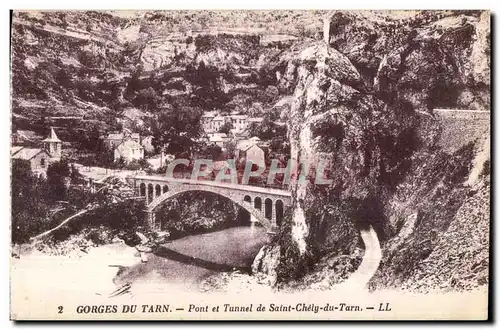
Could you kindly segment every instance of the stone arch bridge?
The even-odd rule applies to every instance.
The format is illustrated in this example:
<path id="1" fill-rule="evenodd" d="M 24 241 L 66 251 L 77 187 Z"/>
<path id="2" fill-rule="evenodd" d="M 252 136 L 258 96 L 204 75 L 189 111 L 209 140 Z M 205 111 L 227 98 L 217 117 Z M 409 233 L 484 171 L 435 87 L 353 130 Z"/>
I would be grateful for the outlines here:
<path id="1" fill-rule="evenodd" d="M 175 196 L 190 191 L 204 191 L 213 193 L 228 198 L 236 204 L 250 213 L 252 221 L 257 221 L 263 225 L 269 232 L 274 232 L 277 226 L 281 224 L 285 210 L 291 203 L 291 194 L 288 190 L 273 189 L 269 188 L 210 181 L 171 178 L 164 176 L 134 176 L 136 194 L 145 198 L 146 208 L 145 212 L 147 224 L 154 230 L 158 230 L 162 227 L 155 219 L 155 209 L 166 201 Z"/>

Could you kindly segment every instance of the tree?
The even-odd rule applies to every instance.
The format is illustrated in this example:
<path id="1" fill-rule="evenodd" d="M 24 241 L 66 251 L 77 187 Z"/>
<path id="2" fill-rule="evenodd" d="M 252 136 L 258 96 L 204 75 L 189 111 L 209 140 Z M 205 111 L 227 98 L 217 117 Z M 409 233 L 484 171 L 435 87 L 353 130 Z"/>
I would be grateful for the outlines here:
<path id="1" fill-rule="evenodd" d="M 44 188 L 44 182 L 33 174 L 30 169 L 29 164 L 22 162 L 14 162 L 12 165 L 12 189 L 11 193 L 12 203 L 11 211 L 12 227 L 11 234 L 13 243 L 24 243 L 34 234 L 39 233 L 47 223 L 43 221 L 48 213 L 48 206 L 43 202 Z"/>
<path id="2" fill-rule="evenodd" d="M 237 147 L 236 143 L 233 139 L 226 144 L 226 153 L 228 158 L 235 158 Z"/>
<path id="3" fill-rule="evenodd" d="M 60 68 L 57 73 L 55 77 L 56 82 L 64 89 L 70 89 L 72 86 L 72 78 L 65 68 Z"/>
<path id="4" fill-rule="evenodd" d="M 195 144 L 195 140 L 199 138 L 202 132 L 201 119 L 203 112 L 200 108 L 189 107 L 185 106 L 169 106 L 160 110 L 156 115 L 145 120 L 146 127 L 150 127 L 151 134 L 153 137 L 153 145 L 156 150 L 163 150 L 167 153 L 177 155 L 183 152 L 191 152 Z"/>
<path id="5" fill-rule="evenodd" d="M 229 97 L 224 92 L 221 88 L 221 74 L 218 68 L 212 65 L 206 65 L 202 60 L 197 68 L 189 64 L 186 68 L 186 80 L 192 84 L 195 87 L 193 100 L 193 104 L 204 109 L 219 109 L 224 108 L 229 101 Z M 197 45 L 202 45 L 206 40 L 197 36 L 196 41 Z"/>
<path id="6" fill-rule="evenodd" d="M 222 148 L 216 145 L 208 145 L 206 149 L 206 157 L 210 158 L 208 159 L 216 160 L 221 156 L 222 152 Z"/>
<path id="7" fill-rule="evenodd" d="M 162 99 L 152 87 L 148 87 L 150 88 L 140 90 L 134 100 L 134 104 L 137 106 L 147 110 L 157 110 L 162 100 Z"/>
<path id="8" fill-rule="evenodd" d="M 132 99 L 136 92 L 140 90 L 142 86 L 142 83 L 140 78 L 142 74 L 143 68 L 142 70 L 142 66 L 138 66 L 134 73 L 131 76 L 126 86 L 125 92 L 124 93 L 124 97 L 130 100 Z"/>
<path id="9" fill-rule="evenodd" d="M 250 136 L 256 136 L 263 140 L 281 139 L 282 140 L 286 139 L 286 133 L 287 127 L 279 125 L 272 121 L 268 118 L 264 118 L 264 120 L 260 123 L 255 123 L 255 122 L 248 126 L 248 131 Z"/>
<path id="10" fill-rule="evenodd" d="M 47 192 L 47 198 L 51 201 L 62 200 L 66 199 L 67 195 L 67 182 L 70 176 L 70 168 L 66 160 L 62 160 L 50 164 L 47 169 L 47 183 L 48 187 Z"/>
<path id="11" fill-rule="evenodd" d="M 91 51 L 87 50 L 81 50 L 78 54 L 78 59 L 81 64 L 86 67 L 90 67 L 90 68 L 98 66 L 98 59 Z"/>
<path id="12" fill-rule="evenodd" d="M 234 128 L 232 123 L 230 121 L 226 121 L 221 127 L 219 130 L 219 133 L 222 133 L 229 134 L 231 130 L 232 129 Z"/>

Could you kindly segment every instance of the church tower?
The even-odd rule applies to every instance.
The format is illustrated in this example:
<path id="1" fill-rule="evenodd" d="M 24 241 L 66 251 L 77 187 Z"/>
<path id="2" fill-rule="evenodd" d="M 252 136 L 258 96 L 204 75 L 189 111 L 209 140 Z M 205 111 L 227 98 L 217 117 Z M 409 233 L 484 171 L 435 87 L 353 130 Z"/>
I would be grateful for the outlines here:
<path id="1" fill-rule="evenodd" d="M 60 160 L 61 156 L 61 152 L 62 142 L 57 136 L 53 128 L 51 126 L 51 130 L 49 135 L 43 142 L 44 149 L 49 153 L 52 158 L 56 160 Z"/>

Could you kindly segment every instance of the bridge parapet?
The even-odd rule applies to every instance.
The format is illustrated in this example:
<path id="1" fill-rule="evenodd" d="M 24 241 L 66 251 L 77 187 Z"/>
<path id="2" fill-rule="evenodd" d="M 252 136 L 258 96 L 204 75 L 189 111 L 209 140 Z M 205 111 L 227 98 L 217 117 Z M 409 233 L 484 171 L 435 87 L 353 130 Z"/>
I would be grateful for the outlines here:
<path id="1" fill-rule="evenodd" d="M 473 110 L 451 109 L 434 109 L 433 111 L 435 115 L 439 118 L 444 119 L 450 119 L 473 120 L 481 120 L 490 121 L 490 111 L 480 110 Z"/>

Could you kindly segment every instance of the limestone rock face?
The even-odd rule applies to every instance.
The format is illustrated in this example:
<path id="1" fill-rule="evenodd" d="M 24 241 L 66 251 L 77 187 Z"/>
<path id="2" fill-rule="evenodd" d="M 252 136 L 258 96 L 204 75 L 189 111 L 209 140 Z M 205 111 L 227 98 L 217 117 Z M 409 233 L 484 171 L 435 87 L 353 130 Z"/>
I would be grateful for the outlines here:
<path id="1" fill-rule="evenodd" d="M 280 254 L 280 250 L 279 246 L 275 245 L 276 246 L 266 246 L 262 247 L 255 259 L 252 265 L 252 273 L 255 274 L 260 273 L 265 274 L 270 284 L 275 285 L 277 278 L 277 269 L 279 264 Z"/>
<path id="2" fill-rule="evenodd" d="M 377 13 L 349 12 L 338 12 L 331 16 L 330 44 L 344 54 L 358 68 L 367 84 L 373 87 L 380 97 L 390 100 L 395 98 L 409 101 L 415 109 L 426 110 L 455 103 L 458 107 L 489 108 L 489 92 L 484 87 L 489 85 L 490 76 L 489 69 L 490 38 L 488 33 L 489 19 L 489 12 L 463 11 L 465 12 L 426 12 L 399 14 L 402 16 L 381 16 Z"/>
<path id="3" fill-rule="evenodd" d="M 359 243 L 353 222 L 358 227 L 373 225 L 382 241 L 398 233 L 401 227 L 390 220 L 403 206 L 422 211 L 421 205 L 431 201 L 421 195 L 420 189 L 435 187 L 436 183 L 419 175 L 436 160 L 425 156 L 435 150 L 440 125 L 425 114 L 437 107 L 471 107 L 478 110 L 489 109 L 488 65 L 489 41 L 485 28 L 489 16 L 479 12 L 451 13 L 419 12 L 398 19 L 387 17 L 378 21 L 361 13 L 340 13 L 333 14 L 329 46 L 322 43 L 303 44 L 301 49 L 290 49 L 294 56 L 279 64 L 279 83 L 282 89 L 294 88 L 289 117 L 289 135 L 292 159 L 317 161 L 327 160 L 333 165 L 328 185 L 316 185 L 311 180 L 303 184 L 292 184 L 293 209 L 290 213 L 290 226 L 282 229 L 281 253 L 291 257 L 281 260 L 279 268 L 300 277 L 309 262 L 325 252 L 352 253 Z M 463 190 L 459 184 L 447 182 L 446 188 L 454 192 L 445 196 L 439 195 L 443 201 L 424 217 L 426 226 L 432 217 L 442 217 L 445 222 L 453 221 L 452 213 Z M 436 170 L 436 175 L 454 177 L 463 184 L 469 172 L 450 160 L 449 168 Z M 430 252 L 434 247 L 434 239 L 421 238 L 426 236 L 419 222 L 408 236 L 420 238 Z M 471 161 L 468 146 L 458 151 L 465 167 L 469 168 Z M 321 238 L 320 232 L 326 230 L 326 237 L 335 237 L 344 244 L 340 246 L 327 239 L 320 244 L 316 244 Z M 410 201 L 406 202 L 400 199 L 403 190 Z M 416 262 L 427 254 L 414 257 L 411 262 Z"/>

